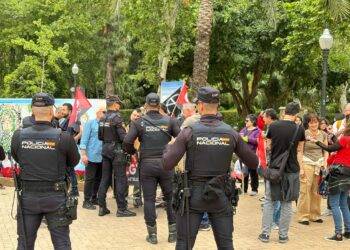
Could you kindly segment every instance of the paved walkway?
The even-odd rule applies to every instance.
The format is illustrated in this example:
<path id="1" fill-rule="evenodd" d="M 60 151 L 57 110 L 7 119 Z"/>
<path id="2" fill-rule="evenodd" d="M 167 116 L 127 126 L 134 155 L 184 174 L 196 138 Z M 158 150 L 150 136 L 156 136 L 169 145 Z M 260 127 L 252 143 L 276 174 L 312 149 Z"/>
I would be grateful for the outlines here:
<path id="1" fill-rule="evenodd" d="M 82 200 L 82 193 L 80 193 L 78 219 L 71 225 L 71 235 L 72 245 L 74 250 L 101 249 L 119 250 L 131 249 L 129 250 L 164 249 L 174 249 L 175 244 L 167 244 L 167 231 L 166 214 L 164 209 L 158 209 L 158 238 L 159 244 L 154 246 L 145 241 L 146 231 L 143 220 L 143 212 L 141 208 L 135 209 L 131 209 L 137 212 L 137 216 L 132 218 L 119 218 L 115 217 L 116 205 L 109 192 L 107 202 L 112 214 L 102 217 L 97 216 L 97 210 L 93 211 L 81 208 Z M 257 197 L 252 197 L 245 195 L 241 197 L 237 214 L 234 218 L 235 229 L 234 238 L 235 249 L 241 250 L 261 250 L 266 249 L 277 250 L 339 249 L 350 250 L 350 240 L 339 243 L 325 241 L 323 237 L 332 235 L 334 231 L 332 217 L 326 217 L 324 224 L 318 224 L 314 223 L 309 226 L 304 226 L 297 223 L 294 219 L 290 229 L 290 241 L 286 244 L 281 244 L 277 242 L 278 236 L 277 231 L 273 231 L 271 236 L 270 243 L 261 243 L 257 238 L 260 232 L 261 218 L 262 211 Z M 0 250 L 15 249 L 17 243 L 16 226 L 15 222 L 11 217 L 11 209 L 13 193 L 13 188 L 8 188 L 0 191 Z M 207 232 L 199 232 L 194 249 L 206 249 L 211 250 L 216 249 L 212 231 Z M 53 249 L 46 226 L 42 225 L 39 230 L 38 237 L 36 243 L 36 249 L 43 250 Z M 326 204 L 325 200 L 322 200 L 322 209 L 324 209 Z"/>

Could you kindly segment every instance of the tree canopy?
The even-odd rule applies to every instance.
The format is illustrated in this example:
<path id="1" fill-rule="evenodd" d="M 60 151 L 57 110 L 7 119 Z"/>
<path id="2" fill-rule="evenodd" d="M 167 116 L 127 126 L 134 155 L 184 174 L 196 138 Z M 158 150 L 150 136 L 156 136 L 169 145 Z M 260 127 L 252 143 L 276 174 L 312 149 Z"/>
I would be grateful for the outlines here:
<path id="1" fill-rule="evenodd" d="M 184 80 L 190 83 L 190 92 L 205 78 L 193 78 L 193 69 L 200 69 L 205 50 L 209 52 L 208 77 L 206 82 L 224 92 L 222 106 L 227 109 L 234 108 L 243 115 L 268 107 L 278 108 L 289 100 L 298 99 L 305 106 L 319 110 L 321 96 L 322 54 L 318 40 L 324 28 L 328 28 L 335 39 L 330 52 L 327 91 L 327 108 L 331 113 L 339 110 L 340 99 L 346 95 L 350 70 L 350 34 L 349 27 L 350 2 L 333 0 L 278 0 L 162 0 L 104 0 L 100 1 L 58 0 L 8 0 L 0 2 L 0 79 L 1 97 L 29 97 L 34 93 L 42 90 L 63 98 L 71 96 L 70 89 L 73 85 L 72 67 L 75 62 L 79 65 L 78 84 L 86 89 L 88 97 L 101 98 L 113 93 L 120 95 L 128 108 L 140 106 L 149 91 L 158 91 L 160 82 L 164 80 Z M 200 16 L 200 8 L 209 11 L 212 5 L 213 19 Z M 210 42 L 198 42 L 202 34 L 209 32 Z M 197 60 L 194 65 L 195 52 L 198 48 Z"/>

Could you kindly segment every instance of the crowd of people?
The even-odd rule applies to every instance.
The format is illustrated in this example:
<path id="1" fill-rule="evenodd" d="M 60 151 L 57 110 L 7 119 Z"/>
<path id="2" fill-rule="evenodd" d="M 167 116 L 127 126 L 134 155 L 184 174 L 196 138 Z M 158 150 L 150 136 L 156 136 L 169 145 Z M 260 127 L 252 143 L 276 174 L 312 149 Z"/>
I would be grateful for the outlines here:
<path id="1" fill-rule="evenodd" d="M 329 123 L 327 119 L 319 117 L 315 114 L 308 114 L 303 118 L 298 115 L 298 109 L 291 104 L 287 105 L 285 112 L 278 121 L 276 112 L 270 109 L 263 112 L 262 117 L 266 124 L 267 133 L 261 132 L 266 139 L 265 143 L 268 162 L 269 167 L 273 167 L 274 160 L 285 151 L 292 138 L 293 130 L 293 123 L 297 123 L 299 131 L 294 140 L 288 161 L 284 180 L 277 184 L 265 180 L 265 191 L 263 209 L 262 232 L 258 238 L 263 242 L 268 242 L 271 232 L 271 228 L 279 230 L 279 242 L 288 242 L 288 230 L 292 215 L 291 201 L 295 201 L 297 205 L 297 219 L 299 223 L 306 226 L 312 223 L 323 223 L 321 216 L 321 196 L 327 196 L 327 209 L 322 215 L 333 215 L 335 227 L 335 234 L 324 239 L 332 241 L 339 241 L 350 238 L 350 215 L 349 211 L 350 203 L 349 193 L 350 187 L 350 102 L 343 108 L 343 115 L 336 118 L 333 125 Z M 278 192 L 273 191 L 273 188 L 282 188 L 282 197 L 277 197 Z"/>
<path id="2" fill-rule="evenodd" d="M 32 97 L 33 115 L 23 120 L 23 128 L 15 132 L 11 147 L 15 160 L 20 164 L 23 192 L 22 202 L 23 220 L 19 220 L 19 249 L 34 249 L 38 224 L 45 216 L 56 248 L 70 249 L 69 226 L 75 216 L 66 216 L 66 221 L 58 226 L 55 221 L 63 216 L 54 212 L 68 202 L 65 197 L 79 196 L 74 168 L 79 157 L 72 145 L 78 145 L 81 151 L 81 160 L 86 167 L 85 174 L 83 209 L 98 210 L 98 216 L 110 215 L 106 200 L 107 191 L 111 186 L 117 205 L 116 217 L 131 217 L 136 215 L 128 203 L 129 187 L 126 172 L 129 156 L 138 163 L 139 183 L 135 184 L 132 194 L 135 208 L 144 204 L 144 216 L 147 232 L 146 241 L 152 244 L 158 244 L 156 206 L 158 185 L 161 189 L 161 198 L 164 202 L 168 221 L 168 243 L 176 242 L 176 249 L 189 249 L 194 246 L 198 230 L 213 230 L 218 249 L 233 249 L 233 213 L 231 190 L 227 192 L 227 177 L 231 169 L 233 152 L 238 158 L 239 165 L 244 175 L 241 180 L 243 192 L 247 194 L 249 183 L 251 187 L 250 196 L 257 196 L 259 191 L 259 174 L 264 176 L 264 195 L 261 199 L 263 210 L 260 241 L 268 243 L 272 229 L 278 230 L 280 244 L 289 241 L 288 233 L 293 214 L 292 201 L 297 203 L 296 217 L 299 223 L 306 226 L 312 223 L 323 223 L 321 212 L 321 194 L 327 197 L 328 213 L 334 216 L 335 234 L 326 240 L 339 241 L 350 238 L 349 192 L 350 188 L 350 103 L 344 107 L 343 114 L 332 124 L 326 119 L 311 113 L 304 117 L 300 116 L 300 105 L 294 102 L 288 103 L 284 112 L 279 118 L 275 110 L 270 108 L 263 111 L 258 115 L 247 114 L 244 128 L 238 132 L 222 121 L 224 117 L 218 112 L 220 91 L 209 87 L 200 88 L 195 102 L 182 105 L 182 113 L 179 119 L 170 117 L 156 93 L 147 94 L 144 107 L 132 111 L 128 124 L 124 121 L 118 111 L 123 107 L 123 103 L 118 96 L 106 97 L 106 107 L 96 107 L 96 118 L 83 125 L 68 125 L 73 107 L 67 102 L 53 111 L 54 98 L 50 94 L 41 93 Z M 173 184 L 174 174 L 179 171 L 188 173 L 188 191 L 184 185 L 178 201 Z M 38 199 L 37 192 L 44 192 L 47 196 L 46 201 L 50 208 L 33 211 L 30 205 Z M 54 189 L 68 173 L 71 193 L 67 193 L 67 187 Z M 44 141 L 53 152 L 39 151 L 33 146 Z M 268 169 L 279 169 L 279 181 L 267 175 Z M 41 155 L 48 160 L 39 162 L 31 157 Z M 265 158 L 259 157 L 259 147 L 263 147 Z M 54 176 L 55 167 L 66 171 Z M 280 164 L 282 154 L 286 156 L 285 164 Z M 327 183 L 325 190 L 320 190 L 320 183 Z M 46 164 L 51 162 L 53 167 L 43 170 Z M 23 148 L 24 141 L 30 145 Z M 36 167 L 29 171 L 28 165 Z M 73 210 L 65 206 L 66 212 Z M 52 195 L 53 191 L 62 193 Z"/>

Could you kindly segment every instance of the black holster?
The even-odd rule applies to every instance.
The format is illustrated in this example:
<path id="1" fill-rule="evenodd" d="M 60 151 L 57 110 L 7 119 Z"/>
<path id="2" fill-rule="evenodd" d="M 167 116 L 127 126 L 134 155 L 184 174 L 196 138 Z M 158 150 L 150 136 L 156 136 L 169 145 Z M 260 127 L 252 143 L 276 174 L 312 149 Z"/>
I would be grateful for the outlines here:
<path id="1" fill-rule="evenodd" d="M 228 197 L 231 202 L 232 207 L 234 207 L 234 212 L 235 214 L 235 209 L 238 205 L 239 197 L 239 190 L 237 189 L 235 184 L 236 180 L 231 178 L 228 174 L 225 180 L 225 193 L 227 197 Z"/>
<path id="2" fill-rule="evenodd" d="M 179 172 L 176 172 L 174 176 L 173 187 L 173 194 L 172 205 L 175 212 L 177 212 L 181 207 L 181 203 L 184 202 L 183 196 L 184 190 L 184 184 L 183 173 Z"/>
<path id="3" fill-rule="evenodd" d="M 76 220 L 77 218 L 77 214 L 78 198 L 74 196 L 70 196 L 68 195 L 66 199 L 66 215 L 68 219 L 72 220 Z"/>

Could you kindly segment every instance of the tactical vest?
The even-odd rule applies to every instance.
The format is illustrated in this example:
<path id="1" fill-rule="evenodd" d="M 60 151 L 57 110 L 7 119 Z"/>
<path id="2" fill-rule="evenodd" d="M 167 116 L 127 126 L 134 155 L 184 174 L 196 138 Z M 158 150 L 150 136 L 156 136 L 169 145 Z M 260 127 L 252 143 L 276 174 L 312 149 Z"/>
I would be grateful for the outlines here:
<path id="1" fill-rule="evenodd" d="M 61 131 L 53 128 L 42 131 L 34 130 L 31 126 L 20 131 L 19 159 L 19 163 L 21 167 L 21 179 L 25 181 L 44 181 L 53 182 L 64 181 L 66 174 L 66 156 L 58 149 L 58 145 L 60 138 Z"/>
<path id="2" fill-rule="evenodd" d="M 118 116 L 119 117 L 120 117 L 119 113 L 115 112 L 109 112 L 101 118 L 99 122 L 98 135 L 99 140 L 101 140 L 106 143 L 117 142 L 117 143 L 121 143 L 121 141 L 119 137 L 117 132 L 116 123 L 114 122 L 114 118 Z"/>
<path id="3" fill-rule="evenodd" d="M 152 157 L 157 158 L 161 158 L 166 144 L 171 140 L 170 136 L 160 130 L 161 129 L 169 134 L 170 134 L 170 117 L 164 115 L 160 120 L 152 119 L 149 115 L 145 115 L 144 119 L 142 119 L 141 123 L 142 131 L 140 139 L 140 150 L 141 158 L 148 158 Z M 148 121 L 144 120 L 147 119 Z"/>
<path id="4" fill-rule="evenodd" d="M 190 126 L 192 129 L 193 136 L 187 152 L 186 165 L 186 169 L 190 171 L 190 176 L 201 177 L 211 177 L 226 174 L 230 169 L 230 165 L 235 145 L 234 138 L 231 127 L 223 122 L 221 122 L 216 126 L 208 126 L 200 122 L 196 122 Z"/>

